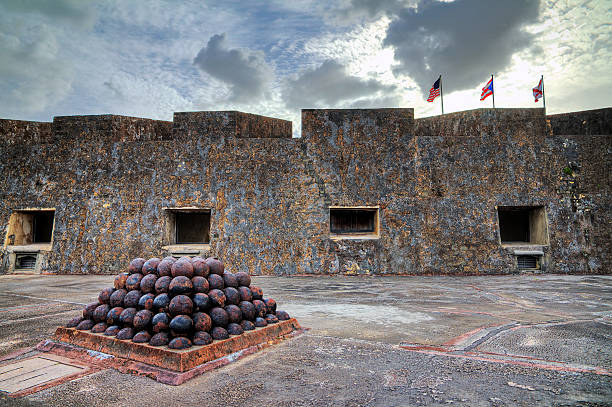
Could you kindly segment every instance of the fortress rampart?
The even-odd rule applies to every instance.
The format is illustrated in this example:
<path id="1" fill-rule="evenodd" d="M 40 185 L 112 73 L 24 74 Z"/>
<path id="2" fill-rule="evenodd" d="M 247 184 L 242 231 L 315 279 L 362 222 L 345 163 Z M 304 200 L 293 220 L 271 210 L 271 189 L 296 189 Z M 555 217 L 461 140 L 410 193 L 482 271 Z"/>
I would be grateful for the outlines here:
<path id="1" fill-rule="evenodd" d="M 234 111 L 175 113 L 173 122 L 110 115 L 55 117 L 51 124 L 0 119 L 0 235 L 4 238 L 0 254 L 0 272 L 115 273 L 133 257 L 193 254 L 222 257 L 228 270 L 262 274 L 504 274 L 525 271 L 607 274 L 611 272 L 610 203 L 612 132 L 612 108 L 547 116 L 543 109 L 480 109 L 415 120 L 412 109 L 302 110 L 302 138 L 292 138 L 291 122 Z"/>

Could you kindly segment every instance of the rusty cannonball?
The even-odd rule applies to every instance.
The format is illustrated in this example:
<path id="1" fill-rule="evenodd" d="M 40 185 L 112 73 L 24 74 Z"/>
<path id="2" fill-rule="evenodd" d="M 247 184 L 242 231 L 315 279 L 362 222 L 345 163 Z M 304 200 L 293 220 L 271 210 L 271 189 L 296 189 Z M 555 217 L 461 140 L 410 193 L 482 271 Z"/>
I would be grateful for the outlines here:
<path id="1" fill-rule="evenodd" d="M 254 286 L 250 286 L 250 288 L 252 295 L 253 300 L 261 300 L 263 297 L 263 292 L 261 288 Z"/>
<path id="2" fill-rule="evenodd" d="M 199 293 L 197 293 L 193 295 L 192 299 L 194 306 L 194 311 L 197 310 L 202 312 L 206 312 L 212 306 L 212 302 L 209 298 L 207 294 Z"/>
<path id="3" fill-rule="evenodd" d="M 254 323 L 250 321 L 245 319 L 246 320 L 242 320 L 240 324 L 244 331 L 254 330 L 255 328 L 255 327 Z"/>
<path id="4" fill-rule="evenodd" d="M 169 261 L 167 262 L 173 263 L 177 261 L 177 259 L 175 257 L 171 256 L 167 256 L 163 258 L 162 261 Z"/>
<path id="5" fill-rule="evenodd" d="M 237 279 L 240 286 L 244 286 L 246 287 L 250 286 L 251 282 L 251 279 L 248 273 L 244 272 L 239 272 L 235 274 L 236 279 Z"/>
<path id="6" fill-rule="evenodd" d="M 146 343 L 150 341 L 151 337 L 150 333 L 147 331 L 143 330 L 135 334 L 133 338 L 132 339 L 133 342 L 138 343 Z"/>
<path id="7" fill-rule="evenodd" d="M 161 260 L 157 258 L 150 258 L 143 264 L 142 269 L 142 274 L 146 276 L 152 274 L 156 275 L 157 273 L 157 268 Z"/>
<path id="8" fill-rule="evenodd" d="M 269 324 L 274 324 L 279 322 L 278 318 L 273 314 L 267 314 L 265 317 L 266 322 Z"/>
<path id="9" fill-rule="evenodd" d="M 95 309 L 101 304 L 97 302 L 93 302 L 88 304 L 87 304 L 83 310 L 83 314 L 82 314 L 84 318 L 91 319 L 93 318 L 93 314 L 95 310 Z"/>
<path id="10" fill-rule="evenodd" d="M 173 339 L 172 339 L 168 345 L 169 349 L 177 349 L 175 350 L 185 349 L 191 347 L 192 345 L 191 341 L 188 338 L 184 337 L 177 337 Z"/>
<path id="11" fill-rule="evenodd" d="M 151 293 L 155 292 L 155 285 L 157 280 L 157 276 L 154 274 L 149 274 L 144 276 L 140 282 L 140 290 L 144 293 Z"/>
<path id="12" fill-rule="evenodd" d="M 210 273 L 212 274 L 216 274 L 220 276 L 222 276 L 224 272 L 224 264 L 217 258 L 210 257 L 206 259 L 206 263 L 207 263 L 210 269 Z"/>
<path id="13" fill-rule="evenodd" d="M 125 308 L 121 314 L 120 315 L 120 322 L 125 326 L 131 326 L 133 322 L 134 317 L 137 311 L 136 308 Z"/>
<path id="14" fill-rule="evenodd" d="M 193 317 L 194 329 L 198 331 L 209 331 L 212 327 L 212 320 L 209 315 L 203 312 L 198 312 L 193 314 Z"/>
<path id="15" fill-rule="evenodd" d="M 104 322 L 99 322 L 92 327 L 91 331 L 94 333 L 104 333 L 107 328 L 107 324 Z"/>
<path id="16" fill-rule="evenodd" d="M 167 293 L 164 293 L 157 295 L 154 300 L 154 304 L 153 304 L 156 311 L 161 312 L 166 312 L 170 303 L 170 298 L 168 294 Z"/>
<path id="17" fill-rule="evenodd" d="M 125 288 L 128 292 L 129 291 L 136 289 L 140 289 L 140 283 L 143 277 L 144 276 L 140 273 L 133 273 L 135 274 L 130 274 L 127 278 L 125 284 Z"/>
<path id="18" fill-rule="evenodd" d="M 182 257 L 174 263 L 171 267 L 171 275 L 174 277 L 180 276 L 184 276 L 190 278 L 192 278 L 194 274 L 193 265 L 188 257 Z"/>
<path id="19" fill-rule="evenodd" d="M 79 323 L 83 321 L 84 318 L 82 316 L 78 316 L 71 319 L 66 323 L 66 327 L 71 328 L 76 327 Z"/>
<path id="20" fill-rule="evenodd" d="M 267 313 L 267 308 L 264 302 L 260 300 L 253 300 L 252 302 L 255 307 L 257 315 L 263 318 Z"/>
<path id="21" fill-rule="evenodd" d="M 170 283 L 173 279 L 169 276 L 162 276 L 157 279 L 155 283 L 155 291 L 157 294 L 166 293 L 168 292 Z"/>
<path id="22" fill-rule="evenodd" d="M 142 294 L 139 290 L 130 290 L 126 295 L 123 300 L 123 304 L 125 308 L 133 308 L 137 307 Z"/>
<path id="23" fill-rule="evenodd" d="M 276 301 L 270 298 L 268 298 L 263 300 L 266 305 L 267 309 L 269 314 L 274 314 L 276 311 L 277 306 Z"/>
<path id="24" fill-rule="evenodd" d="M 94 321 L 98 322 L 102 322 L 106 320 L 107 315 L 111 308 L 108 304 L 102 304 L 97 307 L 94 311 L 93 316 Z"/>
<path id="25" fill-rule="evenodd" d="M 115 290 L 114 288 L 104 288 L 100 293 L 98 297 L 98 302 L 101 304 L 108 304 L 110 301 L 110 297 Z"/>
<path id="26" fill-rule="evenodd" d="M 208 332 L 202 331 L 197 331 L 193 336 L 193 344 L 198 346 L 211 344 L 213 340 L 211 336 Z"/>
<path id="27" fill-rule="evenodd" d="M 240 286 L 238 289 L 240 296 L 240 300 L 243 301 L 252 301 L 252 295 L 251 291 L 248 287 L 244 286 Z"/>
<path id="28" fill-rule="evenodd" d="M 120 316 L 124 309 L 123 307 L 114 307 L 107 313 L 106 320 L 107 324 L 112 325 L 118 325 L 120 322 Z"/>
<path id="29" fill-rule="evenodd" d="M 254 323 L 256 327 L 263 327 L 267 326 L 267 322 L 264 318 L 260 317 L 257 317 Z"/>
<path id="30" fill-rule="evenodd" d="M 128 272 L 131 274 L 141 273 L 142 272 L 142 268 L 146 260 L 142 258 L 134 258 L 130 263 L 128 267 Z"/>
<path id="31" fill-rule="evenodd" d="M 196 276 L 191 279 L 192 280 L 193 290 L 196 293 L 208 293 L 209 289 L 209 285 L 208 280 L 204 277 L 200 276 Z"/>
<path id="32" fill-rule="evenodd" d="M 275 314 L 279 321 L 289 320 L 290 318 L 289 314 L 285 311 L 278 310 Z"/>
<path id="33" fill-rule="evenodd" d="M 126 295 L 127 295 L 127 291 L 124 289 L 118 289 L 112 294 L 110 298 L 109 305 L 112 307 L 119 307 L 123 306 L 123 300 Z"/>
<path id="34" fill-rule="evenodd" d="M 149 345 L 154 346 L 164 346 L 168 344 L 169 342 L 169 334 L 166 332 L 159 332 L 152 336 L 149 342 Z"/>
<path id="35" fill-rule="evenodd" d="M 182 294 L 186 295 L 190 295 L 193 291 L 193 285 L 191 279 L 185 276 L 178 276 L 173 278 L 169 285 L 169 293 L 171 297 Z"/>
<path id="36" fill-rule="evenodd" d="M 236 305 L 231 304 L 229 305 L 228 305 L 224 308 L 228 315 L 228 322 L 231 323 L 239 323 L 242 319 L 242 313 L 240 308 Z"/>
<path id="37" fill-rule="evenodd" d="M 218 326 L 217 326 L 212 329 L 211 334 L 212 338 L 216 340 L 221 340 L 230 338 L 229 337 L 229 335 L 226 329 L 222 327 Z"/>
<path id="38" fill-rule="evenodd" d="M 241 299 L 239 292 L 236 288 L 230 287 L 226 287 L 223 291 L 226 298 L 226 304 L 230 304 L 237 305 L 240 303 L 240 299 Z"/>
<path id="39" fill-rule="evenodd" d="M 227 328 L 227 330 L 228 334 L 233 335 L 240 335 L 245 332 L 244 331 L 240 324 L 236 323 L 230 323 Z"/>
<path id="40" fill-rule="evenodd" d="M 214 289 L 218 289 L 220 290 L 224 288 L 225 287 L 223 278 L 220 276 L 216 274 L 211 274 L 208 276 L 209 288 L 210 290 Z"/>
<path id="41" fill-rule="evenodd" d="M 166 331 L 169 329 L 169 325 L 171 320 L 169 314 L 168 314 L 164 312 L 160 312 L 162 313 L 155 314 L 152 319 L 152 331 L 156 333 L 163 332 L 161 331 Z"/>
<path id="42" fill-rule="evenodd" d="M 219 307 L 216 307 L 211 310 L 209 314 L 212 321 L 215 326 L 224 327 L 228 325 L 229 319 L 228 313 L 223 308 Z"/>
<path id="43" fill-rule="evenodd" d="M 148 310 L 139 310 L 135 315 L 133 319 L 133 327 L 137 330 L 143 330 L 147 328 L 151 321 L 153 316 L 152 312 Z"/>
<path id="44" fill-rule="evenodd" d="M 169 325 L 171 332 L 173 336 L 183 336 L 187 334 L 193 327 L 193 320 L 189 316 L 185 315 L 176 315 L 171 321 Z"/>
<path id="45" fill-rule="evenodd" d="M 226 302 L 226 298 L 224 292 L 220 290 L 216 289 L 214 289 L 209 291 L 208 296 L 211 301 L 213 306 L 224 307 Z"/>
<path id="46" fill-rule="evenodd" d="M 94 321 L 90 319 L 85 319 L 79 323 L 76 328 L 78 330 L 90 330 L 94 325 Z"/>
<path id="47" fill-rule="evenodd" d="M 239 286 L 238 281 L 234 274 L 229 272 L 224 272 L 223 276 L 224 284 L 227 287 L 232 287 L 236 288 Z"/>
<path id="48" fill-rule="evenodd" d="M 139 298 L 138 307 L 140 309 L 153 310 L 154 308 L 154 303 L 155 295 L 151 293 L 148 293 Z"/>
<path id="49" fill-rule="evenodd" d="M 131 274 L 126 281 L 126 288 L 128 291 L 135 290 L 139 290 L 140 288 L 140 283 L 143 277 L 141 273 L 134 273 L 136 274 Z"/>
<path id="50" fill-rule="evenodd" d="M 251 302 L 247 301 L 243 301 L 239 303 L 240 311 L 241 309 L 243 319 L 247 320 L 252 321 L 256 318 L 257 314 L 256 308 L 255 307 Z"/>
<path id="51" fill-rule="evenodd" d="M 158 264 L 157 268 L 157 272 L 158 276 L 162 277 L 163 276 L 171 276 L 171 269 L 172 265 L 175 261 L 175 259 L 173 258 L 165 258 Z"/>
<path id="52" fill-rule="evenodd" d="M 122 329 L 117 333 L 116 338 L 122 340 L 127 340 L 132 339 L 134 335 L 134 329 L 130 327 L 126 327 Z"/>
<path id="53" fill-rule="evenodd" d="M 168 309 L 171 315 L 174 316 L 181 314 L 191 314 L 193 311 L 193 302 L 188 296 L 184 295 L 177 295 L 171 299 Z"/>
<path id="54" fill-rule="evenodd" d="M 110 325 L 112 326 L 108 326 L 104 333 L 105 336 L 116 336 L 117 334 L 121 329 L 119 326 L 115 325 Z"/>
<path id="55" fill-rule="evenodd" d="M 203 258 L 199 257 L 195 257 L 191 259 L 192 265 L 194 269 L 194 276 L 200 276 L 205 278 L 209 276 L 210 272 L 210 270 L 209 266 Z"/>
<path id="56" fill-rule="evenodd" d="M 114 288 L 118 290 L 121 289 L 125 289 L 125 286 L 127 278 L 129 277 L 129 273 L 125 272 L 117 275 L 114 280 Z"/>

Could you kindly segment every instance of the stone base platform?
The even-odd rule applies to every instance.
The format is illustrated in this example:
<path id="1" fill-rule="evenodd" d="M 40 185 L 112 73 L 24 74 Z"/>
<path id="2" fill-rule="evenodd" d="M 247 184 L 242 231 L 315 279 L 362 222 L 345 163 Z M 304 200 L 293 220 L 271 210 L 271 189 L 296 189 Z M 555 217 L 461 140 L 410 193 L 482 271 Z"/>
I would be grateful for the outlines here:
<path id="1" fill-rule="evenodd" d="M 224 365 L 304 331 L 295 318 L 250 331 L 204 346 L 195 346 L 182 350 L 174 350 L 167 347 L 156 347 L 85 331 L 62 327 L 57 328 L 54 340 L 41 342 L 38 346 L 38 350 L 70 357 L 89 359 L 91 363 L 101 364 L 124 372 L 145 375 L 167 384 L 178 385 L 205 372 Z"/>

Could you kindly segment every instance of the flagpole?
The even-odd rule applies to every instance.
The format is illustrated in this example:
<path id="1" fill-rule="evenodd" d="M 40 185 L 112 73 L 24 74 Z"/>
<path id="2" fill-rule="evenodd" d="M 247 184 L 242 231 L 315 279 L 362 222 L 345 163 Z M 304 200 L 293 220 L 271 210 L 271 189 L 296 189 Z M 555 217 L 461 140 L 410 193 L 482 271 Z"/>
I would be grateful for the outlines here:
<path id="1" fill-rule="evenodd" d="M 441 73 L 440 76 L 440 88 L 441 102 L 442 116 L 444 113 L 443 96 L 442 86 L 442 82 Z"/>
<path id="2" fill-rule="evenodd" d="M 541 78 L 542 84 L 542 89 L 543 105 L 544 109 L 546 109 L 545 95 L 544 86 L 543 74 Z"/>
<path id="3" fill-rule="evenodd" d="M 494 92 L 494 88 L 493 73 L 491 76 L 491 83 L 493 90 L 492 95 L 492 99 L 493 107 L 495 110 L 495 103 Z"/>

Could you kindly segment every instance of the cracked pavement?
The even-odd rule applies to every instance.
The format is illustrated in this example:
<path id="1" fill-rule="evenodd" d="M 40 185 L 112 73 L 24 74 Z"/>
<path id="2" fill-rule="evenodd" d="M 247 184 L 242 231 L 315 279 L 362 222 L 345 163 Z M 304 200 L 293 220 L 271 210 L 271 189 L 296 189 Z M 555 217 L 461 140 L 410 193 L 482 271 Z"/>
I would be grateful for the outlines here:
<path id="1" fill-rule="evenodd" d="M 476 406 L 527 405 L 608 405 L 612 399 L 612 351 L 610 346 L 612 314 L 612 278 L 606 276 L 513 275 L 509 276 L 438 277 L 346 277 L 342 276 L 290 277 L 253 277 L 254 284 L 259 286 L 304 327 L 311 328 L 308 332 L 175 387 L 108 369 L 17 399 L 0 398 L 0 405 L 100 405 L 252 405 L 281 406 L 326 405 L 353 406 L 456 405 Z M 81 311 L 81 305 L 91 301 L 103 287 L 112 285 L 112 276 L 50 276 L 2 275 L 0 279 L 0 357 L 51 337 L 56 327 Z"/>

